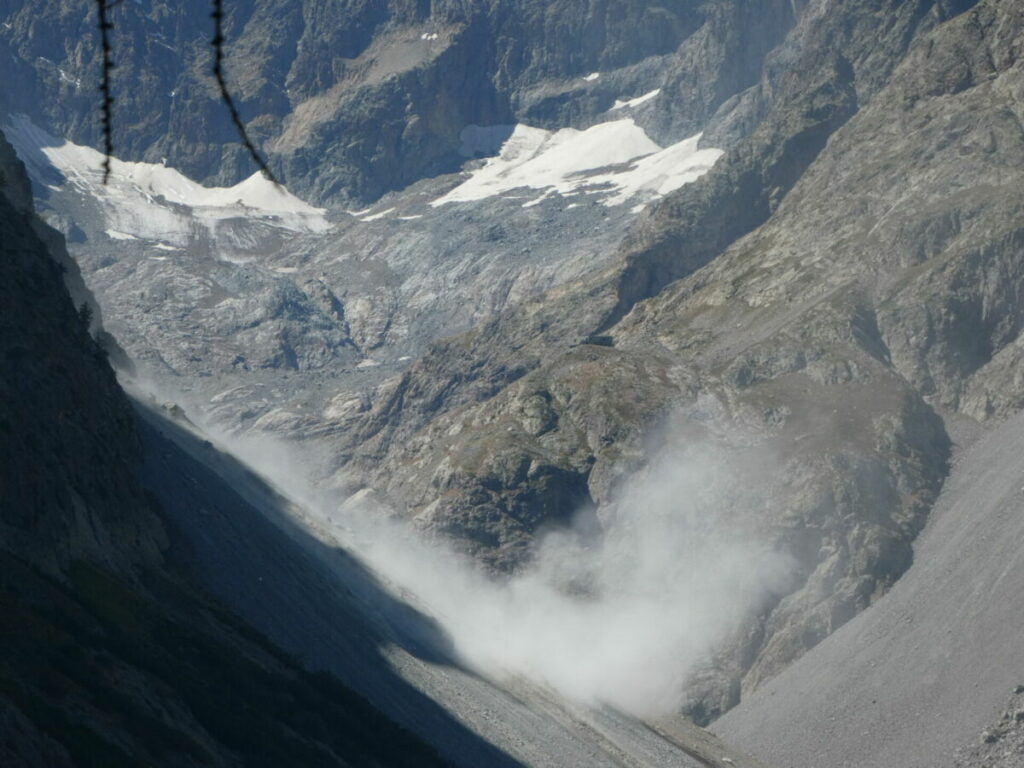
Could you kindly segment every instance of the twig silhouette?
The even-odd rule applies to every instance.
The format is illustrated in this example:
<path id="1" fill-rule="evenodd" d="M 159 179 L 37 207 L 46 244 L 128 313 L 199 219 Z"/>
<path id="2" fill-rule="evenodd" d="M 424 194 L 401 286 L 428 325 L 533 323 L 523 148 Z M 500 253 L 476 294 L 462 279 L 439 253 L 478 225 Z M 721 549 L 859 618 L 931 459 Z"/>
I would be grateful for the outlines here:
<path id="1" fill-rule="evenodd" d="M 113 136 L 113 105 L 115 100 L 111 83 L 111 72 L 115 67 L 111 37 L 114 26 L 109 16 L 110 11 L 123 0 L 96 0 L 102 53 L 102 77 L 99 89 L 102 95 L 101 107 L 104 142 L 103 185 L 107 185 L 111 171 L 111 162 L 114 151 Z M 213 71 L 222 99 L 226 106 L 243 145 L 264 176 L 275 184 L 280 184 L 248 135 L 238 109 L 227 85 L 223 70 L 224 54 L 223 47 L 226 40 L 223 31 L 223 0 L 213 0 L 213 10 L 211 15 L 215 23 L 215 32 L 211 44 L 215 50 Z"/>
<path id="2" fill-rule="evenodd" d="M 224 49 L 225 37 L 223 31 L 223 21 L 224 17 L 223 0 L 213 0 L 213 11 L 211 15 L 215 23 L 215 33 L 211 44 L 215 49 L 213 72 L 219 88 L 222 99 L 228 109 L 241 141 L 254 161 L 266 178 L 275 184 L 279 183 L 249 137 L 234 100 L 228 89 L 223 71 Z"/>
<path id="3" fill-rule="evenodd" d="M 114 68 L 110 33 L 114 27 L 107 14 L 122 0 L 96 0 L 98 12 L 98 28 L 100 32 L 102 55 L 102 79 L 99 89 L 102 95 L 101 107 L 104 139 L 103 185 L 107 184 L 111 170 L 111 159 L 114 150 L 113 143 L 113 105 L 114 101 L 110 79 L 110 73 Z"/>

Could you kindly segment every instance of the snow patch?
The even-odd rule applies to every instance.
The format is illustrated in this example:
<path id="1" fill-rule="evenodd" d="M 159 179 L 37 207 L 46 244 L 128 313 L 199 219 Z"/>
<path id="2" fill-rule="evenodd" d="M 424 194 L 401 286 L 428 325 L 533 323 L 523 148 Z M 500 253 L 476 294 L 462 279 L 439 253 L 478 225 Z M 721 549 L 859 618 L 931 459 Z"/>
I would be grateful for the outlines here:
<path id="1" fill-rule="evenodd" d="M 112 239 L 117 240 L 138 240 L 139 238 L 134 235 L 116 230 L 110 229 L 105 230 L 105 234 Z"/>
<path id="2" fill-rule="evenodd" d="M 62 69 L 58 67 L 58 72 L 61 80 L 74 86 L 77 91 L 81 88 L 81 78 L 74 78 L 70 76 Z"/>
<path id="3" fill-rule="evenodd" d="M 392 207 L 378 213 L 360 218 L 360 221 L 364 223 L 371 222 L 384 218 L 396 209 Z"/>
<path id="4" fill-rule="evenodd" d="M 325 209 L 314 208 L 258 172 L 233 187 L 207 187 L 191 180 L 175 169 L 162 164 L 123 161 L 111 157 L 111 176 L 107 185 L 103 184 L 103 154 L 91 148 L 53 137 L 35 125 L 23 114 L 11 118 L 5 132 L 23 161 L 45 173 L 55 168 L 63 177 L 62 189 L 70 185 L 102 202 L 109 235 L 117 239 L 138 238 L 185 245 L 195 221 L 211 228 L 224 220 L 238 218 L 264 219 L 277 226 L 296 231 L 325 231 L 331 226 L 324 217 Z"/>
<path id="5" fill-rule="evenodd" d="M 584 131 L 568 128 L 554 132 L 522 125 L 517 126 L 497 157 L 490 158 L 461 184 L 430 204 L 435 207 L 451 203 L 481 200 L 524 188 L 543 190 L 542 196 L 525 203 L 524 207 L 536 206 L 553 195 L 596 194 L 609 206 L 620 205 L 638 196 L 645 198 L 641 203 L 664 195 L 698 178 L 710 169 L 723 152 L 712 148 L 698 149 L 700 134 L 664 148 L 655 143 L 632 119 L 626 118 L 596 125 Z"/>
<path id="6" fill-rule="evenodd" d="M 666 195 L 698 179 L 710 170 L 724 152 L 715 148 L 698 149 L 698 145 L 702 134 L 698 134 L 650 155 L 639 159 L 630 170 L 616 177 L 610 174 L 604 178 L 618 185 L 618 191 L 604 202 L 609 206 L 624 204 L 635 196 L 645 194 L 652 199 Z"/>
<path id="7" fill-rule="evenodd" d="M 624 109 L 637 107 L 657 97 L 662 90 L 659 88 L 630 100 L 616 100 L 615 105 L 608 111 L 614 111 Z"/>

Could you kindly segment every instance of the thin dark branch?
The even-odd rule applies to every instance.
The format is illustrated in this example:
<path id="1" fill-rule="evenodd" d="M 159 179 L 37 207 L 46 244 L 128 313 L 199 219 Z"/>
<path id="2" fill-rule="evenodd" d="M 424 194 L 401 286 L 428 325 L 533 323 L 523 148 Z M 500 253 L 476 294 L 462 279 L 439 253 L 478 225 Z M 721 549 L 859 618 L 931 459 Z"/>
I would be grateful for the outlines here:
<path id="1" fill-rule="evenodd" d="M 223 33 L 223 0 L 213 0 L 213 10 L 212 15 L 215 25 L 215 33 L 211 44 L 214 48 L 214 56 L 213 73 L 219 88 L 222 99 L 227 107 L 242 143 L 245 147 L 253 160 L 267 179 L 278 185 L 277 180 L 249 137 L 233 98 L 228 90 L 223 70 L 224 50 L 225 37 Z"/>
<path id="2" fill-rule="evenodd" d="M 98 28 L 100 32 L 102 55 L 102 78 L 100 88 L 102 99 L 101 107 L 104 139 L 103 185 L 107 184 L 111 170 L 111 159 L 114 150 L 113 143 L 113 99 L 110 74 L 114 67 L 110 34 L 113 29 L 113 24 L 109 21 L 108 12 L 120 1 L 96 0 L 98 11 Z"/>

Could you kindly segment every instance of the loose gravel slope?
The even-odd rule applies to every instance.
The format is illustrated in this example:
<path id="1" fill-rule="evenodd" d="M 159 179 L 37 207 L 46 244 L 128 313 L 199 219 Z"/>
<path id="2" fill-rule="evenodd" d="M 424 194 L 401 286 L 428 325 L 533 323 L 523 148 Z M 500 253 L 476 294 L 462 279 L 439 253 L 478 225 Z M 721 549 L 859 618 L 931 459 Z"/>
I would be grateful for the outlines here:
<path id="1" fill-rule="evenodd" d="M 997 721 L 1016 687 L 1024 681 L 1024 509 L 1024 414 L 1020 414 L 960 450 L 952 475 L 915 550 L 915 564 L 885 599 L 853 620 L 715 724 L 714 730 L 726 739 L 780 766 L 823 768 L 931 768 L 952 764 L 956 753 L 982 740 L 985 729 Z"/>

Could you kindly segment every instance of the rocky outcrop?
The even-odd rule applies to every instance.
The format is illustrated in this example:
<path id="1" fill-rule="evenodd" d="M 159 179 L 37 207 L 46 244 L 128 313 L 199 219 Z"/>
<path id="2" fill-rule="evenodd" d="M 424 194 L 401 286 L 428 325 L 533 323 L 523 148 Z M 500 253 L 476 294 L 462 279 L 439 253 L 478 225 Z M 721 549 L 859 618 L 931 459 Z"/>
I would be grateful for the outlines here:
<path id="1" fill-rule="evenodd" d="M 0 203 L 4 250 L 2 288 L 5 311 L 0 329 L 5 362 L 0 379 L 2 390 L 2 463 L 4 494 L 0 518 L 6 547 L 31 554 L 34 563 L 55 573 L 72 560 L 85 557 L 115 567 L 156 562 L 164 538 L 160 524 L 133 475 L 141 458 L 130 405 L 117 386 L 105 352 L 89 333 L 93 320 L 90 302 L 73 303 L 65 287 L 66 271 L 51 255 L 46 241 L 62 249 L 62 238 L 35 217 L 23 191 L 28 184 L 22 167 L 14 161 L 8 145 L 1 141 L 7 159 L 1 167 L 6 184 Z"/>
<path id="2" fill-rule="evenodd" d="M 549 355 L 560 354 L 566 346 L 599 334 L 624 316 L 636 304 L 717 257 L 729 244 L 764 223 L 839 127 L 861 106 L 858 88 L 863 79 L 875 84 L 881 75 L 873 70 L 860 76 L 849 62 L 868 59 L 878 40 L 878 28 L 892 24 L 903 32 L 882 37 L 891 45 L 884 55 L 876 55 L 885 71 L 891 71 L 915 35 L 929 29 L 954 11 L 938 3 L 913 9 L 901 3 L 891 3 L 865 14 L 863 8 L 825 11 L 824 3 L 807 10 L 801 25 L 770 59 L 765 81 L 751 88 L 739 102 L 757 98 L 767 112 L 747 139 L 736 145 L 702 180 L 686 186 L 643 214 L 621 247 L 617 258 L 602 270 L 571 283 L 549 294 L 521 304 L 469 334 L 444 342 L 423 363 L 424 373 L 411 372 L 410 385 L 415 389 L 425 388 L 427 395 L 404 399 L 403 420 L 414 429 L 422 425 L 440 403 L 456 406 L 479 397 L 489 397 L 512 371 L 525 372 Z M 833 49 L 821 43 L 835 27 L 860 28 L 859 35 L 844 37 L 846 48 Z M 386 421 L 370 424 L 371 429 L 386 428 Z M 742 105 L 732 104 L 733 111 L 744 112 Z"/>

